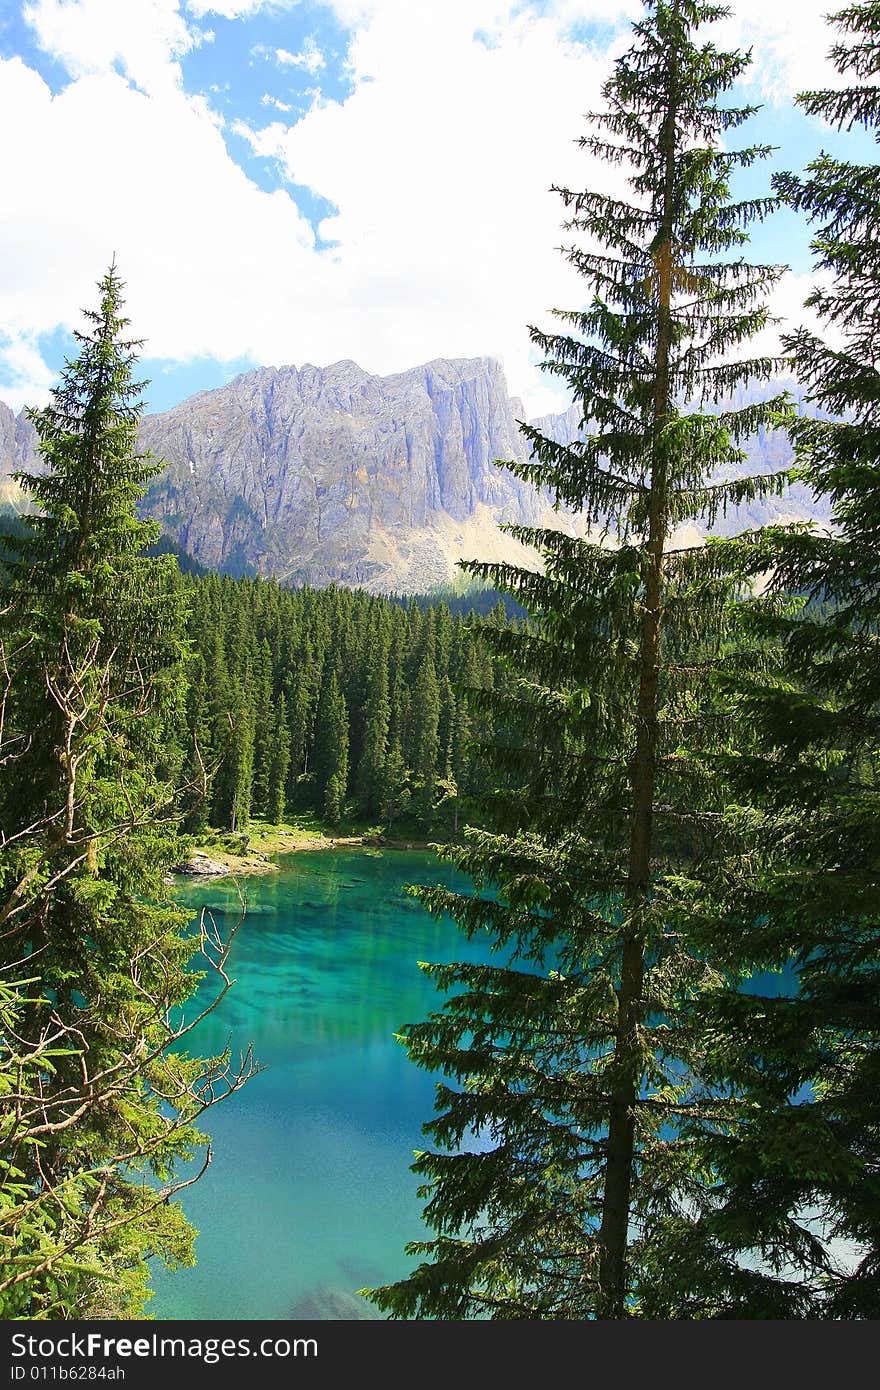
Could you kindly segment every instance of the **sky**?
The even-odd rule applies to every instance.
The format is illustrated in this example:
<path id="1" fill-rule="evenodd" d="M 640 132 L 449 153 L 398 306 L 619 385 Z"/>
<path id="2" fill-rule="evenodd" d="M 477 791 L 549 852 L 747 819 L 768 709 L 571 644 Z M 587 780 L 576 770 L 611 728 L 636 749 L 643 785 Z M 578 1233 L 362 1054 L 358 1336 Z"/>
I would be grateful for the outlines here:
<path id="1" fill-rule="evenodd" d="M 345 358 L 384 376 L 441 357 L 497 356 L 529 417 L 567 405 L 529 340 L 528 325 L 552 328 L 551 309 L 580 306 L 587 288 L 562 255 L 564 208 L 552 187 L 603 188 L 610 177 L 577 146 L 613 61 L 629 44 L 637 0 L 80 0 L 0 0 L 0 398 L 14 409 L 45 402 L 101 277 L 114 255 L 126 287 L 126 309 L 140 349 L 148 410 L 165 410 L 194 391 L 213 388 L 258 365 L 327 365 Z M 794 106 L 797 91 L 834 84 L 826 0 L 741 0 L 711 34 L 720 47 L 752 47 L 753 61 L 735 96 L 762 107 L 742 133 L 777 148 L 738 192 L 765 192 L 773 169 L 800 169 L 822 149 L 852 154 L 864 137 L 838 135 Z M 753 256 L 790 265 L 773 305 L 785 325 L 809 320 L 801 305 L 812 281 L 809 228 L 784 210 L 754 234 Z"/>

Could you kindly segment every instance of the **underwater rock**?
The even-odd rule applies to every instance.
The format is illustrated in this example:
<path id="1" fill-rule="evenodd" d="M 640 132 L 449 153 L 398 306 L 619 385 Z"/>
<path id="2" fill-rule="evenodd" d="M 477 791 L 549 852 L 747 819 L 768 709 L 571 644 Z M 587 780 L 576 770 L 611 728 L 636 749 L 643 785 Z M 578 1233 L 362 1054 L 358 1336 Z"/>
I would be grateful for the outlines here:
<path id="1" fill-rule="evenodd" d="M 380 1313 L 363 1299 L 343 1288 L 329 1284 L 320 1284 L 309 1290 L 298 1298 L 294 1304 L 290 1315 L 293 1320 L 380 1320 Z"/>

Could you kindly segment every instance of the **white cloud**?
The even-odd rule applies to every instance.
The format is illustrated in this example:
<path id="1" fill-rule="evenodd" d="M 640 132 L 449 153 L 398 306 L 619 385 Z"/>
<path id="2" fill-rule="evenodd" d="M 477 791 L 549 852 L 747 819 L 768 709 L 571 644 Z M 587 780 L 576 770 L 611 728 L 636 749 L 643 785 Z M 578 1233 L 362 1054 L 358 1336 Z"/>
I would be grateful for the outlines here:
<path id="1" fill-rule="evenodd" d="M 158 101 L 134 90 L 115 74 L 82 77 L 54 99 L 43 81 L 18 60 L 0 64 L 0 119 L 8 129 L 14 119 L 28 130 L 28 142 L 4 142 L 0 170 L 17 197 L 2 212 L 3 257 L 0 266 L 0 320 L 16 338 L 80 324 L 80 307 L 93 303 L 95 282 L 115 252 L 128 289 L 128 308 L 136 335 L 146 337 L 152 355 L 180 359 L 208 353 L 227 359 L 251 352 L 284 361 L 284 324 L 318 312 L 310 297 L 319 292 L 310 229 L 286 195 L 261 193 L 230 160 L 211 113 L 204 104 L 175 93 Z"/>
<path id="2" fill-rule="evenodd" d="M 46 364 L 33 334 L 23 331 L 17 331 L 8 335 L 0 335 L 0 356 L 3 362 L 5 379 L 0 389 L 0 395 L 5 403 L 16 413 L 26 406 L 43 405 L 49 400 L 51 389 L 55 382 L 55 375 Z"/>
<path id="3" fill-rule="evenodd" d="M 729 18 L 714 26 L 714 38 L 719 47 L 751 48 L 753 59 L 747 80 L 761 100 L 778 106 L 804 90 L 840 85 L 840 78 L 827 55 L 832 44 L 840 36 L 837 30 L 826 23 L 826 16 L 840 7 L 823 0 L 778 0 L 736 0 Z"/>
<path id="4" fill-rule="evenodd" d="M 199 19 L 208 13 L 227 19 L 248 18 L 263 9 L 282 9 L 293 8 L 300 0 L 185 0 L 186 10 Z"/>
<path id="5" fill-rule="evenodd" d="M 607 68 L 604 58 L 565 41 L 554 22 L 527 15 L 512 17 L 504 0 L 450 0 L 444 7 L 385 4 L 354 38 L 350 58 L 355 91 L 343 104 L 324 102 L 288 130 L 277 122 L 248 136 L 255 151 L 282 159 L 292 182 L 308 185 L 340 209 L 320 230 L 334 244 L 332 278 L 338 301 L 348 306 L 345 353 L 382 372 L 440 355 L 502 355 L 515 392 L 525 392 L 542 407 L 557 398 L 546 389 L 539 393 L 525 324 L 531 320 L 548 327 L 550 305 L 578 303 L 582 291 L 575 275 L 556 252 L 564 209 L 549 183 L 588 180 L 589 160 L 574 149 L 574 138 L 584 130 L 582 112 L 595 101 Z M 474 27 L 494 30 L 492 46 L 471 41 Z"/>
<path id="6" fill-rule="evenodd" d="M 628 21 L 642 10 L 638 0 L 550 0 L 541 13 L 498 0 L 329 0 L 338 20 L 352 26 L 348 74 L 354 90 L 343 103 L 320 100 L 294 124 L 275 119 L 259 130 L 235 123 L 255 153 L 281 160 L 291 182 L 309 187 L 339 210 L 321 228 L 333 248 L 317 252 L 310 227 L 286 192 L 264 193 L 231 160 L 210 107 L 182 91 L 179 60 L 199 38 L 191 20 L 209 13 L 235 18 L 262 8 L 255 0 L 77 0 L 31 0 L 26 11 L 41 45 L 66 66 L 74 81 L 57 97 L 20 59 L 0 64 L 0 120 L 20 137 L 0 145 L 0 176 L 15 195 L 0 206 L 0 317 L 12 339 L 1 355 L 36 398 L 47 382 L 35 349 L 36 335 L 77 322 L 114 250 L 127 281 L 133 331 L 146 337 L 149 355 L 181 360 L 204 354 L 274 363 L 354 359 L 370 370 L 389 373 L 441 355 L 502 355 L 511 385 L 534 413 L 559 406 L 559 398 L 538 376 L 525 324 L 552 328 L 551 306 L 576 307 L 587 288 L 557 252 L 565 209 L 548 185 L 607 182 L 574 143 L 609 71 L 609 57 L 629 41 Z M 831 35 L 816 17 L 828 0 L 800 0 L 797 42 L 792 41 L 788 8 L 741 0 L 728 38 L 763 45 L 756 73 L 760 92 L 774 98 L 814 80 Z M 571 27 L 598 17 L 605 21 L 600 48 L 571 41 Z M 272 116 L 285 114 L 285 103 L 267 96 Z"/>
<path id="7" fill-rule="evenodd" d="M 151 95 L 178 84 L 181 76 L 178 59 L 204 37 L 185 23 L 179 12 L 177 0 L 64 0 L 32 0 L 23 7 L 23 16 L 33 28 L 39 44 L 62 63 L 74 78 L 111 71 L 118 65 L 133 82 Z"/>
<path id="8" fill-rule="evenodd" d="M 278 63 L 283 66 L 296 66 L 302 68 L 313 76 L 327 65 L 324 56 L 318 48 L 313 38 L 308 37 L 305 41 L 302 51 L 295 54 L 283 48 L 275 49 L 275 56 Z"/>
<path id="9" fill-rule="evenodd" d="M 264 93 L 261 98 L 261 105 L 270 106 L 283 113 L 287 113 L 291 112 L 292 108 L 291 104 L 282 101 L 269 93 Z"/>
<path id="10" fill-rule="evenodd" d="M 237 120 L 232 123 L 231 129 L 233 133 L 245 139 L 255 154 L 265 157 L 272 157 L 277 155 L 282 138 L 287 128 L 279 122 L 275 122 L 259 130 L 255 130 L 243 121 Z"/>
<path id="11" fill-rule="evenodd" d="M 828 272 L 812 272 L 805 274 L 795 274 L 789 271 L 782 276 L 770 297 L 769 306 L 773 315 L 779 321 L 754 338 L 749 351 L 773 354 L 781 352 L 780 335 L 802 327 L 816 334 L 834 349 L 844 348 L 845 338 L 834 325 L 829 325 L 819 318 L 814 310 L 805 307 L 804 302 L 815 286 L 820 285 L 830 288 L 833 280 Z"/>

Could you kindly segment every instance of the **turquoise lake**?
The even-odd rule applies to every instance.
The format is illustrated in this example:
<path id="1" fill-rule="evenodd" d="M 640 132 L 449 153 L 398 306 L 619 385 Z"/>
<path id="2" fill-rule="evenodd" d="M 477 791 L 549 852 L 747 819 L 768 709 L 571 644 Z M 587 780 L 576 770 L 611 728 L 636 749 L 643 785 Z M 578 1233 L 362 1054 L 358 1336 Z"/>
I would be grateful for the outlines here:
<path id="1" fill-rule="evenodd" d="M 200 1025 L 191 1047 L 205 1053 L 222 1050 L 228 1041 L 236 1053 L 251 1044 L 265 1070 L 206 1116 L 203 1126 L 212 1137 L 215 1157 L 206 1175 L 180 1198 L 198 1231 L 195 1268 L 155 1272 L 150 1315 L 161 1319 L 269 1319 L 379 1316 L 354 1290 L 403 1276 L 414 1264 L 403 1245 L 424 1235 L 416 1177 L 409 1169 L 414 1150 L 425 1143 L 420 1125 L 432 1115 L 435 1078 L 415 1067 L 392 1034 L 440 1006 L 441 997 L 416 962 L 487 959 L 486 946 L 467 942 L 452 922 L 436 922 L 402 890 L 407 882 L 442 883 L 468 891 L 470 881 L 428 853 L 413 851 L 335 851 L 290 855 L 280 872 L 241 881 L 249 909 L 234 941 L 228 971 L 236 982 L 215 1012 Z M 236 922 L 241 908 L 233 886 L 224 882 L 182 885 L 178 897 L 195 911 L 209 904 L 221 931 Z"/>

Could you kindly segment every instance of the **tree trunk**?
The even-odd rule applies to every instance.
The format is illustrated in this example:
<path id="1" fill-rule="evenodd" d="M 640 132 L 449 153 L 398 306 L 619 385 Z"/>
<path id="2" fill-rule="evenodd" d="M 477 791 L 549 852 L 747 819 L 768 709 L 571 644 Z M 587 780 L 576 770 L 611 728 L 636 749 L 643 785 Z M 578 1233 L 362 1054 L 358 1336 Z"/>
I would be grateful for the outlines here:
<path id="1" fill-rule="evenodd" d="M 663 558 L 667 527 L 667 471 L 660 436 L 669 411 L 669 359 L 672 340 L 673 204 L 676 144 L 676 50 L 670 52 L 669 99 L 662 140 L 665 156 L 663 203 L 655 260 L 658 324 L 655 358 L 655 384 L 648 536 L 644 557 L 644 612 L 641 626 L 636 743 L 631 775 L 632 808 L 626 896 L 627 911 L 618 995 L 614 1077 L 611 1087 L 600 1242 L 598 1317 L 606 1320 L 626 1317 L 629 1280 L 627 1256 L 632 1183 L 635 1152 L 635 1114 L 640 1086 L 639 1032 L 643 1017 L 642 995 L 645 969 L 644 909 L 648 898 L 651 864 L 663 595 Z"/>

